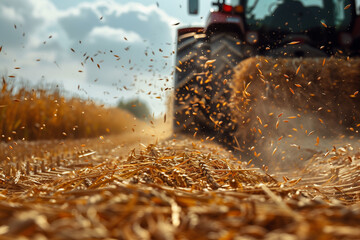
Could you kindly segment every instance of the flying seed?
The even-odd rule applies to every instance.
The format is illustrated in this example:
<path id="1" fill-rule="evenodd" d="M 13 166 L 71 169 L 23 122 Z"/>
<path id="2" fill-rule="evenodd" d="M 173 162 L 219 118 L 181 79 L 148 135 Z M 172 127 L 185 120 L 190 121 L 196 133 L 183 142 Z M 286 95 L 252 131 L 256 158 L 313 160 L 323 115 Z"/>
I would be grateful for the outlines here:
<path id="1" fill-rule="evenodd" d="M 277 150 L 277 147 L 275 147 L 272 153 L 273 156 L 276 152 Z"/>
<path id="2" fill-rule="evenodd" d="M 205 62 L 204 68 L 208 68 L 207 67 L 212 65 L 212 63 L 213 63 L 217 60 L 215 59 L 211 60 L 209 60 Z"/>
<path id="3" fill-rule="evenodd" d="M 299 44 L 301 42 L 299 41 L 293 41 L 289 43 L 288 44 L 288 45 L 292 45 Z"/>
<path id="4" fill-rule="evenodd" d="M 180 72 L 182 72 L 182 69 L 178 68 L 180 67 L 175 66 L 176 69 Z"/>
<path id="5" fill-rule="evenodd" d="M 257 119 L 262 126 L 262 121 L 260 117 L 258 116 L 257 115 Z"/>
<path id="6" fill-rule="evenodd" d="M 300 150 L 301 146 L 300 148 L 300 145 L 294 144 L 289 145 L 292 147 L 294 147 Z"/>
<path id="7" fill-rule="evenodd" d="M 293 89 L 289 87 L 289 91 L 290 90 L 292 94 L 295 94 Z"/>
<path id="8" fill-rule="evenodd" d="M 319 144 L 319 137 L 316 138 L 316 142 L 315 146 L 318 146 Z"/>

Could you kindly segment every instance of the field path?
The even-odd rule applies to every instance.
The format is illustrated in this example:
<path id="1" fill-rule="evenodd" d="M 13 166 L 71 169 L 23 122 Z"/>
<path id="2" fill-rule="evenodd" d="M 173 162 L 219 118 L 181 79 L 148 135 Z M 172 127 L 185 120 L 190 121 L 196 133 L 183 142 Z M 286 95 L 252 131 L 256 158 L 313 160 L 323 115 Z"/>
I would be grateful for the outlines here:
<path id="1" fill-rule="evenodd" d="M 3 161 L 0 173 L 0 239 L 112 239 L 235 239 L 240 236 L 249 239 L 358 239 L 360 216 L 360 190 L 359 179 L 360 157 L 359 150 L 347 146 L 333 149 L 327 153 L 319 153 L 307 162 L 300 172 L 271 174 L 246 162 L 241 162 L 227 150 L 213 143 L 184 137 L 173 139 L 170 126 L 159 122 L 151 125 L 137 124 L 121 135 L 91 139 L 8 144 L 4 147 L 12 146 L 14 151 L 10 159 Z"/>

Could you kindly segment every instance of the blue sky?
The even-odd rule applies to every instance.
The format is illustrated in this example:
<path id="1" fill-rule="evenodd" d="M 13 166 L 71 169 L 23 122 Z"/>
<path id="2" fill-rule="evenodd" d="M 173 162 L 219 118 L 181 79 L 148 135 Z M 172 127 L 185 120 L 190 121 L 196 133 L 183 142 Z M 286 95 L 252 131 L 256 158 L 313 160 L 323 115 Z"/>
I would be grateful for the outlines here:
<path id="1" fill-rule="evenodd" d="M 173 86 L 171 71 L 173 72 L 176 28 L 189 25 L 201 25 L 209 10 L 210 5 L 208 1 L 202 0 L 200 15 L 190 17 L 187 13 L 187 0 L 140 0 L 136 1 L 120 0 L 92 0 L 88 1 L 78 0 L 0 0 L 0 44 L 3 48 L 0 54 L 0 72 L 17 76 L 17 81 L 21 78 L 35 83 L 39 82 L 55 82 L 62 86 L 67 92 L 102 101 L 107 104 L 114 104 L 121 99 L 139 97 L 148 103 L 155 114 L 159 115 L 166 110 L 165 102 Z M 172 25 L 180 21 L 178 26 Z"/>
<path id="2" fill-rule="evenodd" d="M 3 49 L 0 53 L 0 73 L 17 76 L 16 81 L 23 79 L 33 82 L 55 82 L 60 85 L 68 92 L 88 98 L 99 100 L 106 104 L 114 105 L 120 99 L 139 97 L 148 103 L 154 113 L 159 116 L 166 110 L 165 101 L 172 90 L 173 84 L 171 72 L 173 72 L 176 28 L 186 26 L 203 26 L 211 6 L 210 1 L 200 0 L 200 15 L 191 16 L 187 15 L 187 0 L 57 0 L 0 0 L 0 45 Z M 172 25 L 177 22 L 181 23 L 176 26 Z"/>

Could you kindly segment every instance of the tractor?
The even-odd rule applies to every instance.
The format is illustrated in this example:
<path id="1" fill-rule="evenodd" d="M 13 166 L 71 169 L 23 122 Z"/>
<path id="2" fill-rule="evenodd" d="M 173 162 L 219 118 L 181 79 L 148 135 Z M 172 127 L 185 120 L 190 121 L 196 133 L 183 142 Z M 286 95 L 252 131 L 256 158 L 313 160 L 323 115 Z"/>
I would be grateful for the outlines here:
<path id="1" fill-rule="evenodd" d="M 207 17 L 205 26 L 181 28 L 177 30 L 177 45 L 175 75 L 174 128 L 176 133 L 181 133 L 206 136 L 226 145 L 234 144 L 233 134 L 238 127 L 231 114 L 229 100 L 232 93 L 231 82 L 234 68 L 245 59 L 257 56 L 268 56 L 276 59 L 285 58 L 303 59 L 308 58 L 324 58 L 337 57 L 342 58 L 360 56 L 360 13 L 359 1 L 349 0 L 219 0 L 211 3 L 214 8 Z M 199 0 L 188 0 L 188 14 L 199 14 Z"/>

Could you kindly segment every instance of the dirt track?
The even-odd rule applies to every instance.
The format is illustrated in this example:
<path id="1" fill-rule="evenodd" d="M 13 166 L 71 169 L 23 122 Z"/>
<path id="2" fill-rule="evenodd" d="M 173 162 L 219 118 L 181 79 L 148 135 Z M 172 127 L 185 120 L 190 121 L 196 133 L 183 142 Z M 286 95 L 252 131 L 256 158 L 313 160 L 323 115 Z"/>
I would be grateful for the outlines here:
<path id="1" fill-rule="evenodd" d="M 328 152 L 316 155 L 301 172 L 280 172 L 276 175 L 271 175 L 247 162 L 240 162 L 226 150 L 215 144 L 184 137 L 173 140 L 168 127 L 158 128 L 146 127 L 142 125 L 121 136 L 83 141 L 69 141 L 57 146 L 68 148 L 85 144 L 88 151 L 59 154 L 58 160 L 47 162 L 46 154 L 33 158 L 27 175 L 26 166 L 1 170 L 0 215 L 0 233 L 4 239 L 17 238 L 21 236 L 25 239 L 94 239 L 98 238 L 119 239 L 234 239 L 241 237 L 248 239 L 326 239 L 337 238 L 357 239 L 359 235 L 360 208 L 359 204 L 360 194 L 359 178 L 360 158 L 359 150 L 349 147 L 332 149 Z M 10 175 L 4 175 L 7 170 Z"/>

